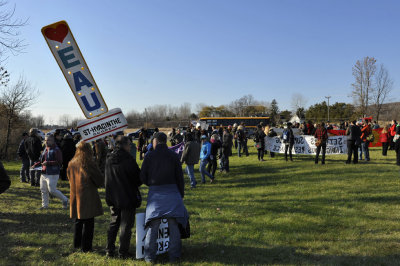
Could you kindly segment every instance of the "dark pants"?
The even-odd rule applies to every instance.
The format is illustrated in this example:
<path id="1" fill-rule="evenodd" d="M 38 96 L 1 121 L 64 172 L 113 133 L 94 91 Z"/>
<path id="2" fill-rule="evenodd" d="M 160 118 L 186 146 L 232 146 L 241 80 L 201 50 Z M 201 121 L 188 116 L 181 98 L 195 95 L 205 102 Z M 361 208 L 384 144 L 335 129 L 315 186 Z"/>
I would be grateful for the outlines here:
<path id="1" fill-rule="evenodd" d="M 41 171 L 40 170 L 36 170 L 30 169 L 30 178 L 31 186 L 39 186 L 40 182 Z M 35 161 L 30 160 L 30 166 L 33 166 L 35 162 Z"/>
<path id="2" fill-rule="evenodd" d="M 221 171 L 226 170 L 224 171 L 229 172 L 229 156 L 223 153 L 221 157 Z"/>
<path id="3" fill-rule="evenodd" d="M 21 158 L 22 162 L 21 168 L 20 171 L 20 178 L 21 182 L 26 182 L 26 181 L 30 182 L 30 174 L 29 170 L 30 166 L 30 162 L 28 158 Z"/>
<path id="4" fill-rule="evenodd" d="M 352 140 L 348 140 L 347 143 L 348 154 L 347 163 L 351 163 L 352 153 L 353 155 L 353 163 L 358 163 L 358 149 L 359 147 L 354 143 L 356 142 Z"/>
<path id="5" fill-rule="evenodd" d="M 215 176 L 215 174 L 217 167 L 217 159 L 215 155 L 212 160 L 210 158 L 209 163 L 207 167 L 207 171 L 212 174 L 212 176 L 216 177 Z"/>
<path id="6" fill-rule="evenodd" d="M 325 157 L 327 145 L 325 144 L 321 144 L 323 145 L 318 146 L 316 152 L 315 163 L 317 164 L 319 159 L 319 155 L 321 151 L 322 148 L 322 164 L 325 164 Z"/>
<path id="7" fill-rule="evenodd" d="M 275 157 L 275 153 L 274 152 L 270 152 L 270 156 L 271 158 Z"/>
<path id="8" fill-rule="evenodd" d="M 115 243 L 119 228 L 121 228 L 120 233 L 120 240 L 119 255 L 126 255 L 129 251 L 131 236 L 132 232 L 131 231 L 135 221 L 135 209 L 119 209 L 114 207 L 110 207 L 111 217 L 108 232 L 107 244 L 106 249 L 108 253 L 114 253 L 115 249 Z"/>
<path id="9" fill-rule="evenodd" d="M 92 243 L 94 231 L 94 218 L 91 218 L 87 219 L 75 219 L 74 226 L 74 248 L 78 249 L 79 247 L 83 252 L 87 252 L 92 250 Z"/>
<path id="10" fill-rule="evenodd" d="M 66 171 L 68 164 L 67 162 L 67 165 L 63 164 L 62 168 L 60 170 L 60 179 L 65 181 L 65 180 L 69 179 L 67 177 Z"/>
<path id="11" fill-rule="evenodd" d="M 288 161 L 287 154 L 288 156 L 288 152 L 289 152 L 289 156 L 291 161 L 293 160 L 292 157 L 292 151 L 294 144 L 295 143 L 286 143 L 285 146 L 285 160 Z"/>
<path id="12" fill-rule="evenodd" d="M 382 154 L 383 156 L 387 156 L 388 146 L 389 148 L 389 143 L 387 142 L 382 142 Z"/>
<path id="13" fill-rule="evenodd" d="M 257 150 L 258 152 L 258 160 L 263 160 L 264 154 L 264 147 L 261 148 Z"/>

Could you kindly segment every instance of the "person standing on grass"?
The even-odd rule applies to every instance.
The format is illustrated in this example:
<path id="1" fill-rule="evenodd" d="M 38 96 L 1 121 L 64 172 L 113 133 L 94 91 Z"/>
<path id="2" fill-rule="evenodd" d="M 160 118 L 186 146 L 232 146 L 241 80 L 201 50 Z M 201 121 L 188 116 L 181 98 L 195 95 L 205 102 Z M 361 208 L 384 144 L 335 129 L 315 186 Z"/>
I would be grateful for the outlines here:
<path id="1" fill-rule="evenodd" d="M 292 125 L 289 121 L 287 124 L 287 126 L 284 130 L 281 138 L 285 146 L 285 151 L 284 156 L 285 154 L 285 160 L 288 161 L 288 151 L 289 153 L 290 161 L 293 161 L 292 155 L 292 151 L 294 144 L 294 136 L 292 128 L 291 129 Z"/>
<path id="2" fill-rule="evenodd" d="M 169 230 L 169 247 L 168 251 L 169 259 L 172 263 L 179 261 L 181 254 L 181 239 L 178 224 L 186 228 L 188 220 L 187 212 L 183 203 L 184 193 L 184 181 L 181 163 L 177 154 L 167 148 L 167 136 L 160 132 L 154 136 L 153 142 L 154 150 L 149 153 L 144 159 L 140 176 L 143 183 L 149 186 L 147 201 L 145 220 L 145 226 L 148 230 L 146 235 L 144 251 L 145 257 L 145 261 L 153 263 L 156 259 L 158 231 L 162 219 L 167 219 Z"/>
<path id="3" fill-rule="evenodd" d="M 327 144 L 328 137 L 327 130 L 325 127 L 325 125 L 322 121 L 322 123 L 317 125 L 317 128 L 315 132 L 314 137 L 316 140 L 317 147 L 315 160 L 315 164 L 318 164 L 319 155 L 322 148 L 322 159 L 321 163 L 324 164 L 325 164 L 325 156 L 326 152 Z"/>
<path id="4" fill-rule="evenodd" d="M 104 176 L 106 161 L 108 149 L 104 139 L 97 139 L 94 146 L 95 148 L 95 161 L 100 170 L 103 174 Z"/>
<path id="5" fill-rule="evenodd" d="M 198 164 L 200 156 L 200 144 L 195 141 L 194 140 L 192 134 L 188 134 L 187 137 L 187 142 L 186 142 L 184 150 L 182 154 L 181 161 L 182 163 L 186 163 L 186 171 L 189 177 L 190 181 L 191 188 L 196 188 L 197 183 L 195 178 L 194 171 L 194 164 Z"/>
<path id="6" fill-rule="evenodd" d="M 391 125 L 389 129 L 390 142 L 389 143 L 389 150 L 393 150 L 395 149 L 395 145 L 394 138 L 396 134 L 396 130 L 397 122 L 396 120 L 392 120 Z"/>
<path id="7" fill-rule="evenodd" d="M 368 121 L 365 121 L 361 130 L 361 142 L 362 152 L 364 153 L 365 161 L 370 161 L 369 148 L 369 137 L 372 133 L 373 135 L 371 127 Z"/>
<path id="8" fill-rule="evenodd" d="M 380 134 L 380 141 L 382 144 L 382 154 L 383 156 L 387 156 L 387 152 L 389 145 L 390 136 L 389 134 L 388 125 L 386 125 L 382 130 Z"/>
<path id="9" fill-rule="evenodd" d="M 218 134 L 213 134 L 210 139 L 211 145 L 211 153 L 209 159 L 209 163 L 207 167 L 207 171 L 213 176 L 215 177 L 215 173 L 217 168 L 217 158 L 218 152 L 222 146 L 220 139 Z"/>
<path id="10" fill-rule="evenodd" d="M 29 132 L 29 136 L 25 141 L 24 143 L 26 152 L 29 158 L 30 162 L 30 178 L 31 186 L 37 186 L 38 188 L 40 181 L 41 171 L 39 170 L 32 169 L 32 166 L 39 161 L 40 156 L 43 149 L 42 145 L 42 141 L 38 135 L 37 129 L 33 128 L 31 128 Z"/>
<path id="11" fill-rule="evenodd" d="M 92 245 L 94 230 L 94 217 L 102 215 L 103 211 L 101 200 L 97 189 L 104 186 L 104 177 L 93 158 L 93 151 L 91 145 L 82 141 L 77 145 L 76 154 L 69 163 L 67 169 L 67 175 L 70 186 L 70 218 L 74 220 L 74 231 L 73 244 L 75 249 L 80 249 L 84 252 L 88 252 L 92 250 Z"/>
<path id="12" fill-rule="evenodd" d="M 272 138 L 277 136 L 277 134 L 273 128 L 269 128 L 267 136 L 271 138 Z M 270 156 L 271 158 L 275 157 L 275 153 L 271 151 L 270 152 Z"/>
<path id="13" fill-rule="evenodd" d="M 22 162 L 21 168 L 20 171 L 20 181 L 24 183 L 26 182 L 30 182 L 30 177 L 29 173 L 30 163 L 29 158 L 26 152 L 25 147 L 25 142 L 28 137 L 28 135 L 25 131 L 22 135 L 22 139 L 19 145 L 17 153 Z"/>
<path id="14" fill-rule="evenodd" d="M 130 257 L 129 250 L 131 238 L 131 231 L 135 221 L 135 216 L 136 208 L 140 207 L 141 201 L 140 193 L 138 188 L 142 183 L 140 179 L 140 170 L 136 162 L 130 154 L 131 143 L 128 137 L 124 136 L 117 136 L 115 149 L 107 157 L 105 169 L 105 179 L 106 203 L 110 208 L 111 218 L 108 230 L 106 252 L 107 257 L 114 257 L 115 249 L 115 243 L 118 232 L 121 226 L 120 235 L 119 257 L 124 259 Z"/>
<path id="15" fill-rule="evenodd" d="M 74 143 L 72 136 L 68 133 L 66 134 L 65 134 L 59 148 L 61 149 L 62 153 L 63 161 L 61 170 L 60 175 L 61 180 L 67 180 L 66 169 L 67 171 L 68 164 L 73 157 L 74 157 L 76 149 L 76 145 Z"/>
<path id="16" fill-rule="evenodd" d="M 40 165 L 42 166 L 40 181 L 40 187 L 42 198 L 42 207 L 39 209 L 47 209 L 49 204 L 49 194 L 60 199 L 62 201 L 62 205 L 63 209 L 67 209 L 68 205 L 68 198 L 61 193 L 57 188 L 57 183 L 59 178 L 61 166 L 63 161 L 61 152 L 60 148 L 56 145 L 54 135 L 47 135 L 45 141 L 46 147 L 41 156 L 38 163 L 31 167 L 34 167 Z"/>
<path id="17" fill-rule="evenodd" d="M 396 159 L 396 163 L 399 167 L 400 165 L 400 124 L 396 126 L 395 137 L 394 136 L 395 143 Z"/>
<path id="18" fill-rule="evenodd" d="M 0 162 L 0 194 L 1 194 L 7 190 L 10 187 L 11 183 L 10 179 L 1 161 Z"/>
<path id="19" fill-rule="evenodd" d="M 243 148 L 243 153 L 245 153 L 247 157 L 248 155 L 247 142 L 247 138 L 245 132 L 244 126 L 242 125 L 243 124 L 239 125 L 237 132 L 238 146 L 238 157 L 241 157 L 242 150 Z"/>
<path id="20" fill-rule="evenodd" d="M 258 124 L 257 127 L 258 128 L 255 134 L 254 140 L 258 153 L 258 160 L 260 161 L 264 161 L 264 157 L 265 145 L 265 139 L 266 135 L 263 130 L 262 127 L 262 125 Z"/>
<path id="21" fill-rule="evenodd" d="M 206 135 L 202 135 L 201 138 L 202 144 L 200 154 L 200 166 L 199 170 L 201 174 L 202 181 L 202 185 L 206 183 L 205 176 L 206 175 L 212 180 L 209 182 L 213 183 L 214 181 L 214 176 L 213 176 L 208 172 L 206 168 L 208 163 L 210 159 L 211 153 L 211 144 L 208 140 L 207 136 Z"/>
<path id="22" fill-rule="evenodd" d="M 347 140 L 348 157 L 346 163 L 346 164 L 350 164 L 351 162 L 352 154 L 353 156 L 353 163 L 356 164 L 358 163 L 358 148 L 361 142 L 361 131 L 360 126 L 356 125 L 356 121 L 352 121 L 350 125 L 346 130 Z"/>

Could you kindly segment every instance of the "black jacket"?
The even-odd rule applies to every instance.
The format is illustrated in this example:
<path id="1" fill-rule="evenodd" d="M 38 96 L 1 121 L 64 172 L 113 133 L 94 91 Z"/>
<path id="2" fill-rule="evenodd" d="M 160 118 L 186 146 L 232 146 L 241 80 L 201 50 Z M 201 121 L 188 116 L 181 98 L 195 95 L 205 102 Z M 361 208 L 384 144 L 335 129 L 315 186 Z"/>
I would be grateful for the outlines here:
<path id="1" fill-rule="evenodd" d="M 222 153 L 226 156 L 231 156 L 232 154 L 233 138 L 232 134 L 228 133 L 224 133 L 222 140 Z"/>
<path id="2" fill-rule="evenodd" d="M 31 136 L 27 138 L 24 143 L 26 152 L 30 160 L 34 162 L 38 161 L 40 156 L 43 149 L 41 140 L 36 136 Z"/>
<path id="3" fill-rule="evenodd" d="M 147 154 L 144 159 L 142 166 L 140 177 L 142 182 L 148 186 L 155 186 L 171 184 L 176 184 L 180 193 L 183 199 L 184 195 L 184 181 L 183 177 L 182 166 L 178 156 L 175 152 L 169 150 L 166 144 L 158 144 L 155 149 Z"/>
<path id="4" fill-rule="evenodd" d="M 25 139 L 24 139 L 20 142 L 19 147 L 17 153 L 20 158 L 23 159 L 29 159 L 29 158 L 26 152 L 25 145 Z"/>
<path id="5" fill-rule="evenodd" d="M 1 194 L 7 190 L 10 187 L 11 183 L 9 176 L 7 174 L 6 170 L 5 170 L 3 165 L 0 161 L 0 194 Z"/>
<path id="6" fill-rule="evenodd" d="M 355 125 L 350 125 L 346 132 L 347 138 L 350 141 L 359 141 L 361 136 L 361 131 L 360 127 Z"/>
<path id="7" fill-rule="evenodd" d="M 266 135 L 263 130 L 259 129 L 255 132 L 255 142 L 260 144 L 262 146 L 259 148 L 265 147 L 265 139 Z"/>
<path id="8" fill-rule="evenodd" d="M 222 146 L 222 143 L 218 140 L 213 143 L 211 143 L 211 156 L 212 154 L 215 159 L 217 155 L 219 150 Z"/>
<path id="9" fill-rule="evenodd" d="M 140 170 L 136 162 L 128 152 L 122 149 L 115 149 L 112 153 L 108 154 L 106 162 L 105 173 L 106 202 L 108 206 L 112 206 L 121 209 L 130 209 L 135 208 L 138 199 L 137 198 L 138 187 L 142 184 L 140 180 Z"/>
<path id="10" fill-rule="evenodd" d="M 70 160 L 74 157 L 76 149 L 76 147 L 72 138 L 70 139 L 63 139 L 61 143 L 61 147 L 60 148 L 62 152 L 63 162 L 64 167 L 67 167 Z"/>

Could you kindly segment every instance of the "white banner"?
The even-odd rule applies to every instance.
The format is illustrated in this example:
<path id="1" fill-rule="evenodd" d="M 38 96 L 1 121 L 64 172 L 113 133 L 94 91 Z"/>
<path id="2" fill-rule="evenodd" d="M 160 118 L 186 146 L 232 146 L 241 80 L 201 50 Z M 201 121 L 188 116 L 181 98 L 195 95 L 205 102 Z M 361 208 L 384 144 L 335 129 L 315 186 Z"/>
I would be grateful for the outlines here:
<path id="1" fill-rule="evenodd" d="M 121 131 L 128 127 L 127 121 L 122 112 L 120 108 L 115 108 L 104 114 L 98 117 L 92 119 L 84 120 L 78 122 L 78 130 L 81 135 L 83 140 L 90 142 L 94 141 L 100 138 L 103 138 L 116 132 Z"/>
<path id="2" fill-rule="evenodd" d="M 317 147 L 315 145 L 316 140 L 313 136 L 303 135 L 295 135 L 294 146 L 292 152 L 294 154 L 305 154 L 312 155 L 316 154 Z M 347 154 L 347 136 L 330 136 L 327 141 L 327 145 L 326 154 Z M 280 137 L 265 137 L 265 150 L 272 152 L 279 153 L 285 153 L 285 145 Z"/>
<path id="3" fill-rule="evenodd" d="M 144 258 L 144 251 L 145 239 L 147 231 L 145 228 L 145 213 L 137 213 L 136 216 L 136 259 L 140 259 Z M 167 219 L 162 219 L 158 232 L 157 245 L 158 249 L 157 250 L 157 255 L 168 252 L 169 242 L 169 231 Z"/>

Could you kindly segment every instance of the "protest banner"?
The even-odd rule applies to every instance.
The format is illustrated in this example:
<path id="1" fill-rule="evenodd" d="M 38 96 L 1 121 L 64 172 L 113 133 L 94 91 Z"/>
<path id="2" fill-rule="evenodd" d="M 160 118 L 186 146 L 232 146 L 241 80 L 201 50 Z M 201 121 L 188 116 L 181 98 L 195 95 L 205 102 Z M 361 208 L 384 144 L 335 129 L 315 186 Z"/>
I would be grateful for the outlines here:
<path id="1" fill-rule="evenodd" d="M 144 249 L 145 241 L 147 230 L 145 230 L 145 213 L 137 213 L 136 216 L 136 259 L 140 259 L 144 258 Z M 157 254 L 167 253 L 169 246 L 169 231 L 167 219 L 162 219 L 158 232 L 157 245 Z"/>
<path id="2" fill-rule="evenodd" d="M 294 154 L 301 154 L 312 155 L 316 154 L 317 147 L 315 145 L 316 140 L 313 136 L 299 135 L 295 135 L 294 146 L 292 152 Z M 347 154 L 347 136 L 330 136 L 327 141 L 327 146 L 326 153 L 327 155 L 332 154 Z M 284 153 L 285 149 L 285 145 L 280 137 L 265 137 L 265 150 L 272 152 L 279 153 Z"/>
<path id="3" fill-rule="evenodd" d="M 90 71 L 84 59 L 72 33 L 66 21 L 60 21 L 42 28 L 42 33 L 50 49 L 60 68 L 70 87 L 72 92 L 76 99 L 86 118 L 92 118 L 104 114 L 108 112 L 108 108 Z"/>
<path id="4" fill-rule="evenodd" d="M 87 142 L 91 142 L 97 140 L 95 139 L 103 138 L 106 136 L 119 131 L 122 131 L 129 126 L 128 125 L 126 119 L 122 113 L 121 109 L 115 108 L 105 114 L 94 119 L 84 120 L 78 122 L 77 126 L 83 140 Z"/>
<path id="5" fill-rule="evenodd" d="M 370 142 L 369 147 L 382 147 L 382 143 L 380 141 L 380 135 L 383 128 L 379 128 L 377 129 L 373 129 L 372 132 L 374 135 L 374 141 L 372 142 Z M 346 130 L 328 130 L 328 133 L 331 135 L 336 135 L 334 136 L 342 135 L 346 135 Z"/>

